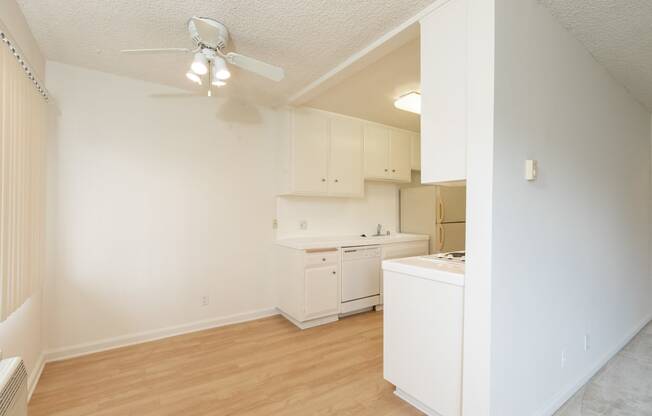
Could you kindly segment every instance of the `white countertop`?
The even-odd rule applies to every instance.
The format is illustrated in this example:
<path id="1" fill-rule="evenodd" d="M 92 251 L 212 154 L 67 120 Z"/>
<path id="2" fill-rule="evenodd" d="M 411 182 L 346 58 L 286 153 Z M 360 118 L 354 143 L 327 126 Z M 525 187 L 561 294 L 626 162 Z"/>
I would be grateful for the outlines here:
<path id="1" fill-rule="evenodd" d="M 387 260 L 383 261 L 382 266 L 383 270 L 389 271 L 425 279 L 433 280 L 458 286 L 464 286 L 465 272 L 465 267 L 464 263 L 439 260 L 424 259 L 423 257 L 411 257 L 401 259 Z"/>
<path id="2" fill-rule="evenodd" d="M 277 244 L 285 247 L 302 250 L 308 249 L 327 248 L 333 248 L 357 246 L 372 245 L 380 245 L 397 243 L 415 241 L 421 241 L 430 239 L 428 235 L 408 234 L 397 233 L 389 236 L 373 237 L 347 236 L 304 237 L 298 238 L 280 239 L 276 240 Z"/>

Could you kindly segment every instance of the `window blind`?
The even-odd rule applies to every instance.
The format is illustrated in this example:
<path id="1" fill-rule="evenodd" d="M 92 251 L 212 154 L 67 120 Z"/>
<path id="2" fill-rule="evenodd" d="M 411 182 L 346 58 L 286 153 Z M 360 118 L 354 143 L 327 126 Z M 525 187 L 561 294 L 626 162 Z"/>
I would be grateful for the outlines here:
<path id="1" fill-rule="evenodd" d="M 0 48 L 0 323 L 24 303 L 39 287 L 44 272 L 45 252 L 45 183 L 47 105 L 43 91 L 27 66 L 3 33 Z"/>

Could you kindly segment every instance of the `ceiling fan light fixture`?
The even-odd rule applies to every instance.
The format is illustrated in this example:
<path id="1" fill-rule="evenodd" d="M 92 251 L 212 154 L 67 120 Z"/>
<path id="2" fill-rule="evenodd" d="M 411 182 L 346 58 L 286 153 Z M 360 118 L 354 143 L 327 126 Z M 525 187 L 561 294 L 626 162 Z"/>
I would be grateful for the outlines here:
<path id="1" fill-rule="evenodd" d="M 412 112 L 412 113 L 421 114 L 421 101 L 420 92 L 412 91 L 397 98 L 394 102 L 395 108 L 405 111 Z"/>
<path id="2" fill-rule="evenodd" d="M 202 83 L 201 79 L 197 74 L 192 71 L 188 71 L 186 74 L 186 77 L 191 81 L 199 85 L 203 84 Z"/>
<path id="3" fill-rule="evenodd" d="M 224 59 L 218 56 L 216 56 L 213 61 L 213 77 L 222 81 L 226 80 L 230 78 L 231 74 Z"/>
<path id="4" fill-rule="evenodd" d="M 191 70 L 198 75 L 203 75 L 207 74 L 208 70 L 208 60 L 205 55 L 201 52 L 197 52 L 194 57 L 193 62 L 191 66 Z"/>

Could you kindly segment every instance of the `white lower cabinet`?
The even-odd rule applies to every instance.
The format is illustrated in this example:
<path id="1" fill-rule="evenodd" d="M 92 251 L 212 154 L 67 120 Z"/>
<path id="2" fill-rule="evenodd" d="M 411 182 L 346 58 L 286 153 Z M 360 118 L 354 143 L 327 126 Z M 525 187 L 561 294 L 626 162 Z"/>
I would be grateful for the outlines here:
<path id="1" fill-rule="evenodd" d="M 387 260 L 410 257 L 429 255 L 429 240 L 423 240 L 421 241 L 417 241 L 398 243 L 384 245 L 382 249 L 382 259 Z M 384 298 L 383 294 L 384 290 L 384 280 L 383 271 L 381 271 L 380 292 L 380 300 L 381 304 L 384 303 Z"/>
<path id="2" fill-rule="evenodd" d="M 313 250 L 301 250 L 278 246 L 276 254 L 276 284 L 278 292 L 278 308 L 286 318 L 302 329 L 334 321 L 338 319 L 340 301 L 340 271 L 341 257 L 339 248 L 328 248 Z"/>
<path id="3" fill-rule="evenodd" d="M 339 277 L 337 265 L 308 268 L 305 271 L 305 288 L 304 311 L 304 318 L 309 319 L 319 318 L 325 316 L 337 314 L 339 305 L 338 296 Z"/>
<path id="4" fill-rule="evenodd" d="M 377 306 L 383 302 L 383 276 L 380 270 L 378 282 L 363 282 L 365 286 L 352 286 L 342 285 L 342 252 L 352 248 L 333 247 L 317 249 L 301 249 L 278 245 L 276 249 L 275 262 L 275 273 L 278 304 L 277 307 L 286 318 L 302 329 L 336 321 L 340 315 L 367 309 L 371 306 Z M 429 240 L 406 241 L 380 244 L 381 248 L 376 248 L 375 258 L 378 262 L 378 250 L 383 260 L 428 255 Z M 355 284 L 361 284 L 355 280 L 355 276 L 369 273 L 367 262 L 354 263 L 346 262 L 347 274 Z M 380 286 L 380 297 L 374 296 L 358 299 L 371 293 L 377 293 Z M 373 264 L 373 253 L 370 253 L 370 264 Z M 370 245 L 366 250 L 373 250 Z M 368 300 L 374 302 L 364 303 Z"/>
<path id="5" fill-rule="evenodd" d="M 436 416 L 461 416 L 463 307 L 464 287 L 386 270 L 384 279 L 386 288 L 384 311 L 384 378 L 396 386 L 396 394 L 428 415 Z"/>

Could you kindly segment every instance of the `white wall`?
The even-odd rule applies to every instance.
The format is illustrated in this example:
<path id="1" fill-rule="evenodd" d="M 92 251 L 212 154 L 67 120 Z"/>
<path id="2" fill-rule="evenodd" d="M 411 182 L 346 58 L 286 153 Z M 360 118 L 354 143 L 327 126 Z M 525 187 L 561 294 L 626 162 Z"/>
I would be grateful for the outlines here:
<path id="1" fill-rule="evenodd" d="M 383 224 L 383 230 L 388 230 L 393 233 L 398 230 L 398 185 L 392 183 L 374 182 L 365 182 L 365 198 L 343 198 L 283 196 L 277 198 L 278 238 L 342 235 L 358 235 L 364 233 L 371 234 L 375 233 L 377 224 Z M 300 229 L 300 222 L 306 220 L 308 227 L 305 231 Z"/>
<path id="2" fill-rule="evenodd" d="M 43 349 L 42 328 L 42 296 L 40 290 L 5 321 L 0 323 L 0 349 L 3 357 L 21 356 L 25 362 L 29 377 L 31 390 L 41 363 L 41 354 Z M 0 22 L 9 32 L 38 75 L 43 79 L 43 57 L 19 8 L 14 0 L 0 0 Z"/>
<path id="3" fill-rule="evenodd" d="M 558 22 L 535 0 L 496 0 L 495 119 L 493 203 L 491 404 L 493 416 L 548 415 L 639 327 L 650 318 L 652 311 L 649 264 L 650 214 L 650 114 L 626 92 Z M 523 180 L 525 159 L 539 160 L 539 179 L 531 183 Z M 591 350 L 584 353 L 584 335 L 590 331 Z M 566 350 L 567 362 L 565 368 L 561 368 L 561 351 Z"/>
<path id="4" fill-rule="evenodd" d="M 170 88 L 48 61 L 47 69 L 48 83 L 59 110 L 57 140 L 52 150 L 55 166 L 50 185 L 55 195 L 50 208 L 54 232 L 52 273 L 55 281 L 48 287 L 47 332 L 48 347 L 62 355 L 113 345 L 111 339 L 123 342 L 136 334 L 211 320 L 275 307 L 269 263 L 274 237 L 272 221 L 276 214 L 273 176 L 277 115 L 274 111 L 220 98 L 152 97 L 179 92 Z M 211 304 L 201 307 L 201 297 L 209 295 Z"/>

